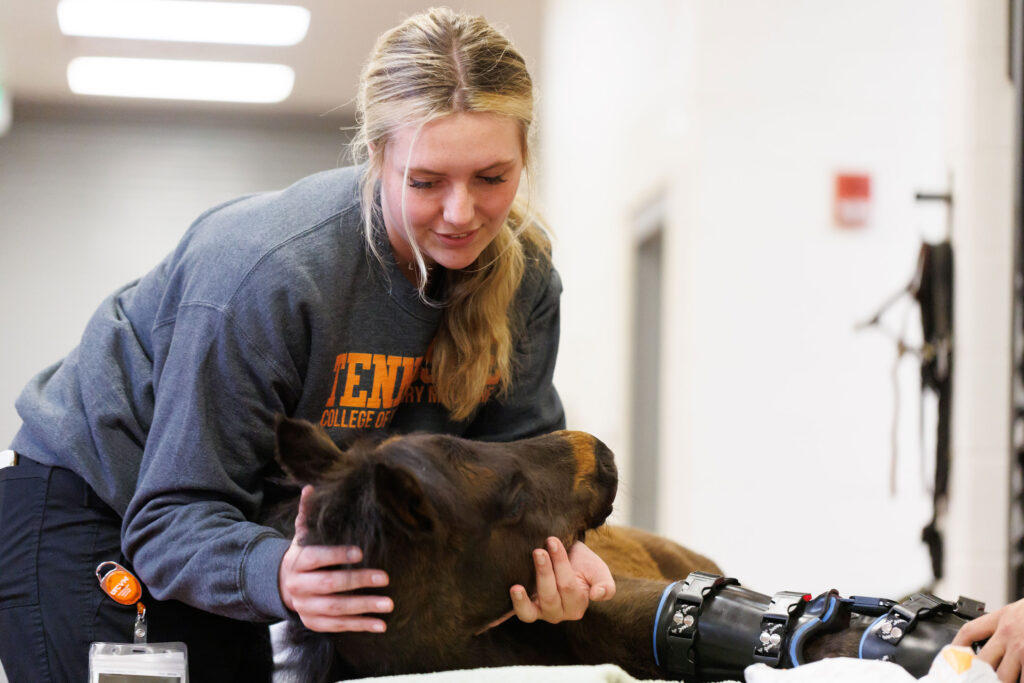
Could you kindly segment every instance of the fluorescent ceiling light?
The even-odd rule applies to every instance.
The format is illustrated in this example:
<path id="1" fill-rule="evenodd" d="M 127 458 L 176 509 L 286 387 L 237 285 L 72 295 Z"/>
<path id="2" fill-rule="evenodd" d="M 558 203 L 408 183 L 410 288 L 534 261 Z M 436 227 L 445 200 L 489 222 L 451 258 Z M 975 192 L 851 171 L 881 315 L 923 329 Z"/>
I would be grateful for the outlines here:
<path id="1" fill-rule="evenodd" d="M 285 46 L 299 43 L 306 36 L 310 19 L 310 10 L 298 6 L 243 3 L 205 2 L 190 0 L 60 0 L 57 9 L 60 29 L 65 35 L 154 40 Z"/>
<path id="2" fill-rule="evenodd" d="M 274 64 L 88 57 L 80 57 L 72 60 L 67 69 L 68 82 L 72 91 L 77 94 L 166 99 L 264 103 L 280 102 L 290 95 L 294 82 L 294 71 L 286 65 Z"/>

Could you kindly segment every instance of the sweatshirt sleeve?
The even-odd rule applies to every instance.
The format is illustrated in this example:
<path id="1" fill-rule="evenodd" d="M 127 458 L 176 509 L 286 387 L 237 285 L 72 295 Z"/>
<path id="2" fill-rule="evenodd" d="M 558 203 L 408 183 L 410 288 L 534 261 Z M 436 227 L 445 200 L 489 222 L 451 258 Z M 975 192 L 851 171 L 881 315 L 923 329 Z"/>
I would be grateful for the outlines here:
<path id="1" fill-rule="evenodd" d="M 163 357 L 154 358 L 154 419 L 145 447 L 136 492 L 127 509 L 123 529 L 123 551 L 153 595 L 159 599 L 175 599 L 214 613 L 248 621 L 272 621 L 288 616 L 278 590 L 278 566 L 290 542 L 275 531 L 257 523 L 263 500 L 263 481 L 273 464 L 273 418 L 295 401 L 297 380 L 280 354 L 269 353 L 261 332 L 271 325 L 239 324 L 223 309 L 207 304 L 184 304 L 178 310 L 175 320 L 157 328 L 155 334 L 165 335 Z"/>
<path id="2" fill-rule="evenodd" d="M 516 345 L 512 384 L 507 394 L 492 399 L 482 407 L 462 436 L 490 441 L 509 441 L 538 435 L 565 428 L 565 418 L 562 403 L 553 383 L 553 376 L 558 350 L 560 327 L 559 309 L 562 286 L 559 275 L 553 267 L 544 270 L 538 287 L 532 288 L 535 294 L 532 301 L 528 300 L 523 307 L 525 320 Z"/>

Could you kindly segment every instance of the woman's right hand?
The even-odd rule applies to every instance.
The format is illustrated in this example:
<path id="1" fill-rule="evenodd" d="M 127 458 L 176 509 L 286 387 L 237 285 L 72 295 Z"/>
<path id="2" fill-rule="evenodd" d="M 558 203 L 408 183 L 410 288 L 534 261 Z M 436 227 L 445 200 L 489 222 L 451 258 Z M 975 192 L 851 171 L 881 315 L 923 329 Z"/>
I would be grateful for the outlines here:
<path id="1" fill-rule="evenodd" d="M 367 616 L 372 613 L 387 613 L 393 610 L 393 602 L 383 595 L 347 595 L 349 591 L 361 588 L 386 586 L 389 578 L 385 572 L 373 569 L 323 569 L 328 567 L 353 563 L 363 559 L 360 548 L 341 546 L 313 546 L 301 545 L 307 533 L 306 514 L 309 497 L 314 489 L 309 484 L 302 489 L 299 508 L 295 522 L 295 534 L 291 544 L 282 559 L 279 571 L 279 588 L 282 600 L 288 609 L 298 614 L 303 624 L 311 630 L 325 632 L 359 631 L 382 632 L 387 628 L 383 620 Z"/>
<path id="2" fill-rule="evenodd" d="M 1024 600 L 1019 600 L 1003 607 L 996 611 L 978 617 L 962 626 L 952 644 L 970 647 L 975 643 L 987 639 L 987 641 L 978 653 L 978 657 L 992 666 L 1001 682 L 1020 681 L 1024 659 Z"/>

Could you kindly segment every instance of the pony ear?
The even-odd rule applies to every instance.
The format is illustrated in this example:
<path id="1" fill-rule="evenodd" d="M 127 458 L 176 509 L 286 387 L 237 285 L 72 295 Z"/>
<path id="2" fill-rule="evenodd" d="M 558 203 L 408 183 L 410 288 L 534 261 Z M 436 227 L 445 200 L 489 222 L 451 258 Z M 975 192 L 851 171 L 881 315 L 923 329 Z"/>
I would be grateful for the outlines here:
<path id="1" fill-rule="evenodd" d="M 335 444 L 321 427 L 307 421 L 289 418 L 279 414 L 275 421 L 276 449 L 276 458 L 288 475 L 300 484 L 315 483 L 319 482 L 345 459 L 345 454 Z"/>
<path id="2" fill-rule="evenodd" d="M 377 499 L 385 515 L 393 522 L 411 536 L 419 536 L 429 534 L 435 529 L 437 518 L 434 508 L 424 493 L 419 481 L 405 468 L 392 466 L 386 463 L 377 463 L 374 469 L 374 483 Z"/>

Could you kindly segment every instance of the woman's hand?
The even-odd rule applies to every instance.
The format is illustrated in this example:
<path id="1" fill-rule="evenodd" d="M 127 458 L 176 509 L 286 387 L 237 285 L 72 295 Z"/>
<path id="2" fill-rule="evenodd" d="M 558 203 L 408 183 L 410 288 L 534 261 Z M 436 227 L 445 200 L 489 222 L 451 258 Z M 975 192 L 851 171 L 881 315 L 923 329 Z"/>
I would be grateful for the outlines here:
<path id="1" fill-rule="evenodd" d="M 307 485 L 302 489 L 299 508 L 295 523 L 295 535 L 289 548 L 283 557 L 279 570 L 279 588 L 282 600 L 288 609 L 298 614 L 303 624 L 311 630 L 325 632 L 358 631 L 383 632 L 386 628 L 385 621 L 364 615 L 368 613 L 385 613 L 393 611 L 393 603 L 386 596 L 356 595 L 345 595 L 346 592 L 365 587 L 379 587 L 387 585 L 388 577 L 383 571 L 368 569 L 322 569 L 326 567 L 354 563 L 363 559 L 359 548 L 340 546 L 305 546 L 301 544 L 307 533 L 306 516 L 309 497 L 314 487 Z"/>
<path id="2" fill-rule="evenodd" d="M 978 653 L 979 657 L 990 664 L 996 671 L 1000 682 L 1020 681 L 1022 661 L 1024 661 L 1024 600 L 1019 600 L 996 611 L 977 618 L 969 622 L 962 627 L 953 641 L 953 645 L 970 646 L 974 643 L 989 638 L 987 642 Z"/>
<path id="3" fill-rule="evenodd" d="M 524 586 L 514 585 L 510 590 L 514 612 L 520 620 L 529 623 L 540 619 L 551 623 L 581 619 L 591 600 L 600 601 L 612 598 L 615 593 L 615 585 L 609 569 L 602 559 L 581 542 L 575 543 L 567 554 L 559 538 L 549 537 L 547 541 L 547 549 L 536 549 L 533 553 L 536 575 L 537 594 L 533 599 L 528 598 Z"/>

